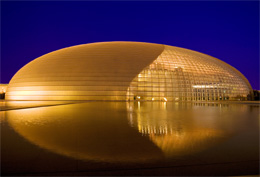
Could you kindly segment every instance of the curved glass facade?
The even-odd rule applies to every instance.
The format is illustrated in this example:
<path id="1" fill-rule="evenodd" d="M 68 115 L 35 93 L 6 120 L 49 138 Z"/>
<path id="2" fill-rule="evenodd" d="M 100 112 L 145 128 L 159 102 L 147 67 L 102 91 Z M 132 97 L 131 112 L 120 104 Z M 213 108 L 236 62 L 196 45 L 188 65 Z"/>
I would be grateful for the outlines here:
<path id="1" fill-rule="evenodd" d="M 195 101 L 230 100 L 248 100 L 252 92 L 252 88 L 247 80 L 239 71 L 227 64 L 215 58 L 201 53 L 186 49 L 158 44 L 135 42 L 105 42 L 103 43 L 97 43 L 80 45 L 58 50 L 42 56 L 32 61 L 19 70 L 11 80 L 6 93 L 6 100 L 95 100 L 128 101 L 140 100 L 149 101 Z"/>
<path id="2" fill-rule="evenodd" d="M 194 100 L 198 101 L 203 100 L 203 101 L 222 100 L 246 100 L 250 99 L 250 94 L 251 86 L 242 74 L 234 68 L 223 62 L 217 59 L 207 55 L 186 49 L 168 46 L 165 46 L 165 48 L 161 55 L 134 78 L 128 90 L 128 99 L 132 100 L 169 101 L 190 101 Z"/>

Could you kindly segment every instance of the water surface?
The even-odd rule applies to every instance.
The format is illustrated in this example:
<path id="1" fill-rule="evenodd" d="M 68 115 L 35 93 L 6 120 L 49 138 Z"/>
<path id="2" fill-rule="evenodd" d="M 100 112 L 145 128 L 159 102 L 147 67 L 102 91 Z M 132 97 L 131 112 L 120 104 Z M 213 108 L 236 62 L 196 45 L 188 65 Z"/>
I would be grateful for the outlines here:
<path id="1" fill-rule="evenodd" d="M 89 102 L 83 103 L 53 106 L 33 107 L 15 110 L 1 111 L 2 144 L 1 153 L 2 170 L 6 174 L 33 174 L 60 171 L 71 171 L 76 172 L 96 170 L 119 169 L 168 167 L 194 165 L 240 163 L 253 164 L 248 171 L 242 171 L 246 174 L 256 173 L 259 162 L 259 106 L 244 104 L 192 103 L 170 102 Z M 166 174 L 175 174 L 170 172 Z"/>

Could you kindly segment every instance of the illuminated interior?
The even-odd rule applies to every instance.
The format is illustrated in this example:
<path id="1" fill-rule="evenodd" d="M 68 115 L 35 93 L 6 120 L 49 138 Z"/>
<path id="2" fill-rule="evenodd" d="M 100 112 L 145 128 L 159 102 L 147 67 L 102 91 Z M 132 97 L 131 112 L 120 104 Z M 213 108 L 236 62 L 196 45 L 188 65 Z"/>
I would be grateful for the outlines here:
<path id="1" fill-rule="evenodd" d="M 161 55 L 151 64 L 144 69 L 141 73 L 136 76 L 132 82 L 128 91 L 129 99 L 134 100 L 148 100 L 153 101 L 157 100 L 162 101 L 184 101 L 201 100 L 205 101 L 218 100 L 248 100 L 252 91 L 250 84 L 242 74 L 234 68 L 227 64 L 217 59 L 207 55 L 186 49 L 168 46 L 165 46 L 165 48 Z"/>
<path id="2" fill-rule="evenodd" d="M 239 71 L 227 64 L 215 58 L 201 53 L 186 49 L 158 44 L 135 42 L 103 42 L 70 47 L 49 53 L 32 61 L 19 70 L 11 80 L 6 93 L 6 100 L 107 100 L 114 101 L 116 100 L 125 101 L 187 101 L 251 100 L 252 89 L 248 81 Z"/>

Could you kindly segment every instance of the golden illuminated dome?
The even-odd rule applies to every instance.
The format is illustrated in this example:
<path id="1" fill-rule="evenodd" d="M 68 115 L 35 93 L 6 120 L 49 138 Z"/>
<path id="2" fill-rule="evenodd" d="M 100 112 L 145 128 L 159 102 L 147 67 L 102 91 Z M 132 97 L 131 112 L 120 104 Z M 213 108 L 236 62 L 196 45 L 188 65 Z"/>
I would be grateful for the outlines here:
<path id="1" fill-rule="evenodd" d="M 158 44 L 135 42 L 103 42 L 99 43 L 85 44 L 66 48 L 49 53 L 38 58 L 32 61 L 19 70 L 11 80 L 6 93 L 6 100 L 133 100 L 162 101 L 223 100 L 249 100 L 252 89 L 246 78 L 236 69 L 224 62 L 208 55 L 182 48 Z"/>

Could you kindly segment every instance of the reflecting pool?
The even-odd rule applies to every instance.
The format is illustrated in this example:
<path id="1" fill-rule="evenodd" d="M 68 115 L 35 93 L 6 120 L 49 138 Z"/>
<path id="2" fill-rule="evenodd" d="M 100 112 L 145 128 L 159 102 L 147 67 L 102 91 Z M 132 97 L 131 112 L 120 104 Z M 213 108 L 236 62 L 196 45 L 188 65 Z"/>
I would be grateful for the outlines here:
<path id="1" fill-rule="evenodd" d="M 47 172 L 68 171 L 75 173 L 87 171 L 97 174 L 90 170 L 110 169 L 110 170 L 143 169 L 160 167 L 171 168 L 175 166 L 200 165 L 236 163 L 245 163 L 251 167 L 244 170 L 244 174 L 253 174 L 257 173 L 259 162 L 259 105 L 239 104 L 164 102 L 87 102 L 83 103 L 69 104 L 51 106 L 44 106 L 50 104 L 41 104 L 42 106 L 34 108 L 32 104 L 27 108 L 16 109 L 1 111 L 1 155 L 2 170 L 4 174 L 43 174 Z M 168 175 L 180 174 L 177 172 L 167 172 Z M 196 172 L 192 174 L 211 174 Z M 47 168 L 42 166 L 48 162 Z"/>

